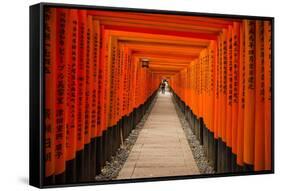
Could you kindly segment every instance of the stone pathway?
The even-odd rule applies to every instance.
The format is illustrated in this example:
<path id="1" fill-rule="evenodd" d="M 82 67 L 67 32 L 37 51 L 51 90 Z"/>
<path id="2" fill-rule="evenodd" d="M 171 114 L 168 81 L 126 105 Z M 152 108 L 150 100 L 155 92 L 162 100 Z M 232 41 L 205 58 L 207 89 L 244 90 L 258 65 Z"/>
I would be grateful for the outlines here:
<path id="1" fill-rule="evenodd" d="M 199 174 L 199 171 L 186 138 L 172 101 L 171 94 L 167 92 L 164 94 L 159 94 L 156 102 L 141 131 L 137 140 L 130 153 L 128 158 L 125 163 L 117 178 L 118 179 L 143 178 L 154 177 L 190 175 Z"/>

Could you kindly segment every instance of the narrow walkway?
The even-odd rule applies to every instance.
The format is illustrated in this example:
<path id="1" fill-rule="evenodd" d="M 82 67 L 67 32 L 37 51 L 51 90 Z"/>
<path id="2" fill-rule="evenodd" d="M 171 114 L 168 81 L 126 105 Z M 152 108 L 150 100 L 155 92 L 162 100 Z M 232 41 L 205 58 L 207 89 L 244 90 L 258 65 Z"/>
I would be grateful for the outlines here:
<path id="1" fill-rule="evenodd" d="M 159 94 L 156 102 L 150 114 L 141 131 L 137 140 L 130 153 L 128 158 L 118 176 L 117 179 L 143 178 L 150 177 L 174 176 L 199 174 L 199 171 L 194 159 L 180 122 L 173 104 L 171 94 L 167 92 L 164 94 Z"/>

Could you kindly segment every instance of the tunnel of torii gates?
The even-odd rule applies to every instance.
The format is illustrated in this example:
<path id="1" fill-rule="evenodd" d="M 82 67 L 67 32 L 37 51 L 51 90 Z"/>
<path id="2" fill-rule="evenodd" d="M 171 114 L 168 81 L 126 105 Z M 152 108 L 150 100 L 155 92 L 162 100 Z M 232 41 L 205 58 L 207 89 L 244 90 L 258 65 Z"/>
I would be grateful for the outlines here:
<path id="1" fill-rule="evenodd" d="M 187 16 L 119 11 L 66 9 L 58 8 L 47 8 L 44 14 L 44 63 L 45 85 L 45 140 L 44 157 L 46 182 L 55 183 L 87 181 L 94 180 L 95 175 L 99 174 L 106 161 L 110 159 L 133 128 L 140 120 L 157 93 L 162 79 L 168 79 L 174 98 L 184 114 L 192 129 L 204 147 L 207 156 L 217 172 L 233 172 L 249 170 L 259 171 L 264 170 L 271 170 L 271 122 L 271 38 L 272 22 L 265 20 L 252 20 L 194 16 Z"/>

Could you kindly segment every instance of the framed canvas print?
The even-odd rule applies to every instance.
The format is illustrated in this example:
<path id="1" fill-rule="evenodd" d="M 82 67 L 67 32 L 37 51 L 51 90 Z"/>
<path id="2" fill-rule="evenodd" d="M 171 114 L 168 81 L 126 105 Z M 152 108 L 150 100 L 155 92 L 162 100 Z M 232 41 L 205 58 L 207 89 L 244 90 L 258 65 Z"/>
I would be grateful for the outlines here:
<path id="1" fill-rule="evenodd" d="M 262 174 L 274 172 L 274 85 L 273 81 L 274 65 L 274 19 L 270 17 L 231 15 L 138 9 L 41 3 L 30 7 L 30 185 L 42 188 L 63 186 L 86 185 L 208 177 Z"/>

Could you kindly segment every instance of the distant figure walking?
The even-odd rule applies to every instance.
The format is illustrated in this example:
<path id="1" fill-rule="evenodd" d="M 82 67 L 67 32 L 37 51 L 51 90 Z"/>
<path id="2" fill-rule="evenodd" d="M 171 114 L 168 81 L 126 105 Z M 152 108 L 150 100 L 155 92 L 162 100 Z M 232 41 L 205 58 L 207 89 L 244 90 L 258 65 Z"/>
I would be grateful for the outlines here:
<path id="1" fill-rule="evenodd" d="M 165 82 L 162 82 L 161 84 L 161 88 L 162 94 L 165 94 L 165 86 L 166 86 Z"/>

